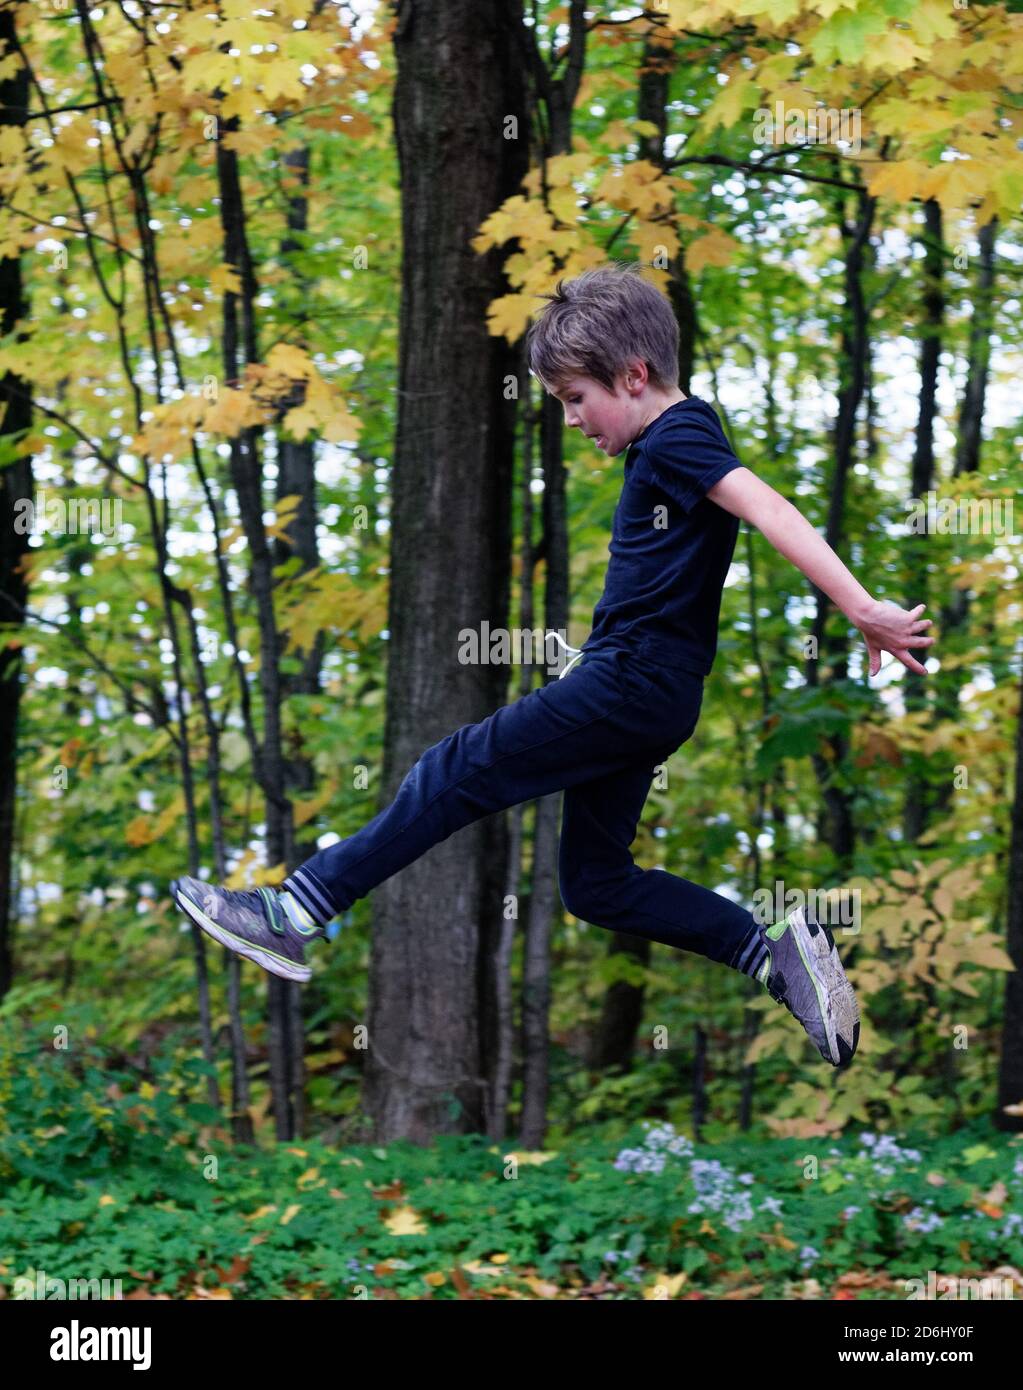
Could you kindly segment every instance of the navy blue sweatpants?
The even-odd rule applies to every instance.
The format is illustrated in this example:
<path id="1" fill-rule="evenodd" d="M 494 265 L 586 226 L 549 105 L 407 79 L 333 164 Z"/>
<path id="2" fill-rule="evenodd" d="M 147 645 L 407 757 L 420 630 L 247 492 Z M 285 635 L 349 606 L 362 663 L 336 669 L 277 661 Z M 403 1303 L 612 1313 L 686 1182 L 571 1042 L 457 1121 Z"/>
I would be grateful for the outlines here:
<path id="1" fill-rule="evenodd" d="M 426 750 L 404 778 L 392 803 L 355 834 L 311 856 L 284 883 L 322 925 L 457 830 L 489 814 L 564 788 L 558 883 L 565 909 L 585 922 L 682 948 L 734 966 L 756 930 L 754 915 L 723 896 L 665 870 L 639 868 L 629 851 L 657 767 L 693 734 L 704 694 L 702 677 L 656 665 L 633 654 L 615 649 L 587 653 L 575 667 L 475 724 L 467 724 Z"/>

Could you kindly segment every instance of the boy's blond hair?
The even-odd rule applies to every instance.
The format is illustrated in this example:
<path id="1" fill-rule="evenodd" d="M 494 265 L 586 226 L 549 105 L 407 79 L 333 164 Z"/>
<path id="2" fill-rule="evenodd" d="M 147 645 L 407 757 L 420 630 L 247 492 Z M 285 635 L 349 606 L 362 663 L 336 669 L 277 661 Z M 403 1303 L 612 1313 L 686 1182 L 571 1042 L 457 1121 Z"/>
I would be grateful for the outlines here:
<path id="1" fill-rule="evenodd" d="M 615 379 L 635 357 L 646 362 L 651 385 L 666 392 L 678 386 L 679 327 L 666 296 L 641 276 L 640 265 L 615 261 L 584 272 L 570 281 L 560 280 L 554 293 L 537 297 L 552 301 L 529 326 L 526 339 L 529 367 L 548 391 L 561 389 L 571 376 L 581 374 L 594 379 L 613 394 Z"/>

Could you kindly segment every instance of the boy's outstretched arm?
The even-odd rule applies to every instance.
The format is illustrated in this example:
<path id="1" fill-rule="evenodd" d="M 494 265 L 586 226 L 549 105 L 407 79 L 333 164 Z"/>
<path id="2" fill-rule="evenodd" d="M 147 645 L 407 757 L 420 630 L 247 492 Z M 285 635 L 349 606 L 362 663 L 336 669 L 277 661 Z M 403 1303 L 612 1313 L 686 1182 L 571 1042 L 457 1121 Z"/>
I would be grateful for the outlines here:
<path id="1" fill-rule="evenodd" d="M 863 635 L 869 654 L 869 675 L 874 676 L 881 668 L 881 650 L 890 652 L 907 668 L 919 674 L 927 674 L 926 668 L 910 653 L 909 648 L 932 645 L 936 638 L 919 633 L 933 621 L 919 616 L 925 607 L 924 603 L 911 610 L 903 610 L 890 601 L 877 601 L 862 587 L 833 550 L 794 505 L 745 467 L 735 468 L 706 492 L 706 497 L 725 510 L 751 523 L 845 613 Z"/>

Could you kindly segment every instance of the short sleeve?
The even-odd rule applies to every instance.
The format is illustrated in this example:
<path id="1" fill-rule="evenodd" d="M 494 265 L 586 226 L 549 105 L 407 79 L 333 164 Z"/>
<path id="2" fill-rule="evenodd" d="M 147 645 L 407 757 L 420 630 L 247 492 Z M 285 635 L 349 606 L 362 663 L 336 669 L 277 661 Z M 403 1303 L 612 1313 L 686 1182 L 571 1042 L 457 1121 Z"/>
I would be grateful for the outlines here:
<path id="1" fill-rule="evenodd" d="M 689 397 L 692 403 L 668 413 L 662 423 L 656 422 L 645 448 L 646 459 L 655 482 L 688 513 L 701 501 L 707 491 L 731 470 L 742 466 L 730 448 L 716 413 L 709 403 Z"/>

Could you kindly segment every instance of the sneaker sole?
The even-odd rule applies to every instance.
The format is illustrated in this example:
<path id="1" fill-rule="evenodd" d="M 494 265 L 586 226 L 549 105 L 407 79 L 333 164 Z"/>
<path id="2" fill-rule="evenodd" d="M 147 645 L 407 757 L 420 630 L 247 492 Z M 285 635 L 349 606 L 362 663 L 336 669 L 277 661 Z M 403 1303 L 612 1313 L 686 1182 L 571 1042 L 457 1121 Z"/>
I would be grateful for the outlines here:
<path id="1" fill-rule="evenodd" d="M 311 969 L 307 966 L 299 966 L 269 953 L 264 949 L 244 940 L 211 920 L 183 893 L 178 891 L 176 880 L 172 886 L 172 892 L 176 902 L 202 930 L 218 943 L 237 954 L 251 960 L 269 972 L 288 980 L 299 983 L 306 983 L 311 977 Z"/>
<path id="2" fill-rule="evenodd" d="M 792 919 L 791 931 L 804 964 L 813 979 L 832 1064 L 838 1067 L 849 1061 L 856 1051 L 860 1029 L 859 1013 L 854 993 L 841 965 L 832 934 L 826 925 L 817 923 L 812 933 L 803 910 L 799 909 Z M 851 1046 L 845 1040 L 852 1036 Z"/>

